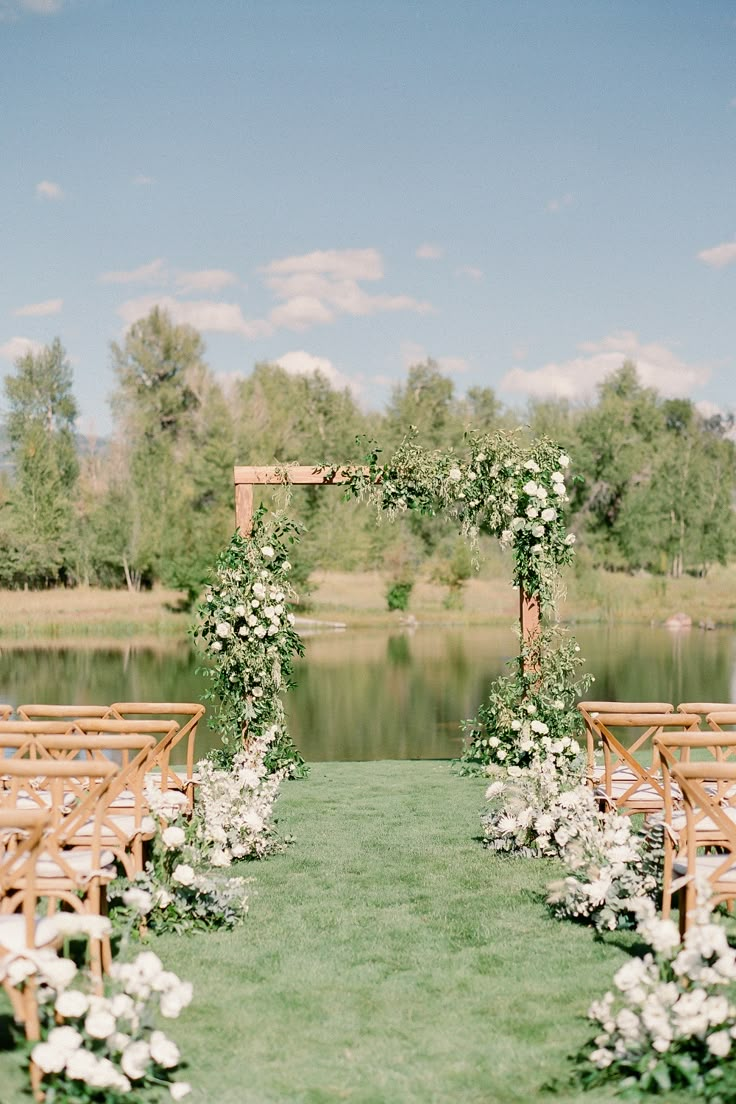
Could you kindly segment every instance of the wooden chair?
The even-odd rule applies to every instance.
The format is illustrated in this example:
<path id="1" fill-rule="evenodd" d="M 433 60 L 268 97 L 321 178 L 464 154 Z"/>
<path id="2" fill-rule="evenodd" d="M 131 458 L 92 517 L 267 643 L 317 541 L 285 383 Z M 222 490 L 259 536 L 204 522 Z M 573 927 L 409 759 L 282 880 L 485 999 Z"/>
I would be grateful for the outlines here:
<path id="1" fill-rule="evenodd" d="M 681 732 L 663 732 L 655 740 L 660 762 L 665 796 L 664 811 L 664 854 L 662 896 L 662 916 L 669 917 L 673 894 L 673 863 L 686 854 L 687 820 L 679 787 L 673 782 L 671 772 L 677 765 L 691 763 L 693 755 L 703 765 L 733 761 L 736 754 L 736 733 L 715 733 L 702 731 L 685 731 Z M 697 847 L 717 847 L 723 843 L 720 830 L 707 816 L 697 821 Z M 709 793 L 719 793 L 718 784 L 711 778 L 702 783 Z M 736 794 L 736 789 L 732 788 L 733 792 L 720 793 L 721 801 L 731 802 Z M 736 822 L 736 807 L 724 806 L 729 818 Z"/>
<path id="2" fill-rule="evenodd" d="M 0 776 L 2 772 L 2 763 L 4 759 L 13 759 L 36 758 L 38 753 L 38 739 L 48 735 L 62 735 L 68 732 L 79 732 L 73 722 L 65 721 L 29 721 L 0 721 Z"/>
<path id="3" fill-rule="evenodd" d="M 144 869 L 144 844 L 155 837 L 156 825 L 150 818 L 145 793 L 144 780 L 156 742 L 155 736 L 137 731 L 140 726 L 125 722 L 94 719 L 77 722 L 73 729 L 62 734 L 38 734 L 35 745 L 38 756 L 69 762 L 81 762 L 83 767 L 90 761 L 117 762 L 118 769 L 108 788 L 104 811 L 101 817 L 84 823 L 66 841 L 67 847 L 84 847 L 93 833 L 100 831 L 102 847 L 110 850 L 123 867 L 127 877 L 132 879 Z"/>
<path id="4" fill-rule="evenodd" d="M 125 720 L 138 720 L 146 718 L 168 719 L 176 724 L 176 729 L 164 738 L 154 752 L 153 761 L 160 771 L 161 777 L 160 783 L 162 792 L 166 792 L 174 805 L 180 803 L 191 812 L 194 802 L 194 790 L 198 780 L 194 770 L 196 733 L 198 724 L 205 712 L 205 707 L 198 703 L 115 702 L 110 708 L 110 716 Z M 185 773 L 177 770 L 171 766 L 171 753 L 186 740 L 186 756 Z M 183 796 L 183 802 L 175 798 L 176 793 Z"/>
<path id="5" fill-rule="evenodd" d="M 722 804 L 726 794 L 736 786 L 736 762 L 686 762 L 671 766 L 672 781 L 678 786 L 682 796 L 686 818 L 686 855 L 673 862 L 673 874 L 682 880 L 679 890 L 680 930 L 684 936 L 690 921 L 690 915 L 697 901 L 698 882 L 702 880 L 710 886 L 712 906 L 736 899 L 736 825 Z M 699 854 L 699 849 L 703 847 L 701 831 L 707 821 L 719 835 L 718 845 L 719 853 Z"/>
<path id="6" fill-rule="evenodd" d="M 24 704 L 17 707 L 17 713 L 20 720 L 27 721 L 34 721 L 75 720 L 79 718 L 100 718 L 106 716 L 110 706 L 84 705 Z"/>
<path id="7" fill-rule="evenodd" d="M 48 810 L 24 810 L 0 808 L 0 899 L 2 906 L 0 917 L 0 967 L 5 967 L 12 958 L 43 948 L 52 947 L 58 940 L 55 930 L 48 921 L 37 921 L 36 865 L 42 846 L 43 833 L 52 816 Z M 21 990 L 4 979 L 3 984 L 10 999 L 16 1021 L 23 1024 L 28 1039 L 34 1040 L 39 1038 L 38 1010 L 35 998 L 35 986 L 31 980 Z"/>
<path id="8" fill-rule="evenodd" d="M 50 817 L 43 841 L 43 851 L 38 857 L 35 869 L 35 885 L 38 896 L 47 900 L 50 914 L 57 902 L 63 901 L 74 911 L 84 914 L 106 915 L 105 887 L 116 875 L 113 852 L 103 847 L 101 828 L 106 814 L 109 787 L 119 768 L 111 761 L 56 760 L 39 758 L 34 760 L 11 760 L 4 763 L 4 789 L 0 791 L 0 808 L 48 813 Z M 99 977 L 110 962 L 109 938 L 90 939 L 90 963 L 93 972 Z M 70 843 L 90 821 L 95 829 L 85 838 L 85 847 L 71 847 Z M 5 902 L 0 902 L 1 913 Z"/>
<path id="9" fill-rule="evenodd" d="M 12 706 L 5 703 L 0 703 L 0 720 L 8 720 L 12 713 Z"/>
<path id="10" fill-rule="evenodd" d="M 597 718 L 599 713 L 608 714 L 624 713 L 638 714 L 651 713 L 659 715 L 675 712 L 671 703 L 654 702 L 582 701 L 576 706 L 584 718 L 586 733 L 587 761 L 587 773 L 589 785 L 594 786 L 601 783 L 605 773 L 604 766 L 596 763 L 595 758 L 596 751 L 601 745 L 601 736 L 597 726 Z"/>

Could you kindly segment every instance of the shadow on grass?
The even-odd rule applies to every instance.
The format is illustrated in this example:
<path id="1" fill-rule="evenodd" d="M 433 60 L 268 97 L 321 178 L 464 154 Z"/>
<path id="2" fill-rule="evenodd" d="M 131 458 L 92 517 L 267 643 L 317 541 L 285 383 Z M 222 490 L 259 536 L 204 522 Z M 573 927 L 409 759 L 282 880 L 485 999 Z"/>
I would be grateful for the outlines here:
<path id="1" fill-rule="evenodd" d="M 17 1044 L 17 1038 L 18 1028 L 11 1013 L 2 1013 L 0 1016 L 0 1052 L 6 1052 L 14 1050 Z"/>

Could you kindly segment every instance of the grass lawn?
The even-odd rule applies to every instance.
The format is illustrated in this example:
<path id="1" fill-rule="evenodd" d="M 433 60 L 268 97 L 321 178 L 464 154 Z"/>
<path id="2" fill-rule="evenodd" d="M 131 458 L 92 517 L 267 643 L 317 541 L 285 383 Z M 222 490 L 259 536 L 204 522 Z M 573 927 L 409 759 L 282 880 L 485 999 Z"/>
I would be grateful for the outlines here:
<path id="1" fill-rule="evenodd" d="M 315 764 L 307 781 L 287 783 L 279 802 L 280 829 L 296 841 L 285 853 L 245 869 L 255 880 L 247 924 L 231 933 L 157 938 L 151 944 L 167 966 L 195 983 L 194 1003 L 170 1028 L 188 1061 L 193 1104 L 519 1104 L 544 1099 L 543 1083 L 568 1076 L 567 1056 L 588 1038 L 585 1010 L 608 987 L 615 969 L 626 960 L 633 937 L 621 934 L 597 939 L 591 930 L 551 919 L 543 902 L 544 888 L 553 873 L 547 862 L 494 858 L 478 842 L 483 782 L 452 776 L 447 763 L 427 761 Z M 14 1053 L 0 1051 L 0 1100 L 5 1104 L 27 1101 Z M 613 1102 L 613 1091 L 583 1094 L 565 1087 L 549 1101 Z"/>

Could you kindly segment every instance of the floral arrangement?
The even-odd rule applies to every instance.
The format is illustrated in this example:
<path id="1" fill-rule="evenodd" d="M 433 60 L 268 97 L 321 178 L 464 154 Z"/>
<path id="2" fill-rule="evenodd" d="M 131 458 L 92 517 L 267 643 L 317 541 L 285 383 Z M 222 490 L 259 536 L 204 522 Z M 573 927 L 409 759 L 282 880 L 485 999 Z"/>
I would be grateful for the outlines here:
<path id="1" fill-rule="evenodd" d="M 197 868 L 202 857 L 198 847 L 187 842 L 192 828 L 170 823 L 153 841 L 151 857 L 140 874 L 135 879 L 120 878 L 109 884 L 108 893 L 111 918 L 126 930 L 132 929 L 143 920 L 146 929 L 154 933 L 233 928 L 244 920 L 248 908 L 247 881 L 241 877 L 228 878 Z"/>
<path id="2" fill-rule="evenodd" d="M 117 1104 L 123 1099 L 130 1104 L 144 1104 L 166 1086 L 175 1102 L 184 1099 L 192 1089 L 187 1082 L 172 1080 L 181 1058 L 178 1047 L 157 1025 L 159 1018 L 176 1019 L 192 1000 L 192 986 L 164 968 L 159 958 L 151 952 L 142 952 L 132 962 L 112 964 L 105 994 L 100 994 L 98 981 L 68 958 L 47 949 L 14 956 L 6 968 L 6 980 L 19 988 L 33 979 L 39 1005 L 41 1041 L 29 1044 L 31 1061 L 40 1076 L 46 1104 Z M 97 939 L 110 930 L 108 919 L 60 912 L 52 921 L 65 939 L 84 934 Z"/>
<path id="3" fill-rule="evenodd" d="M 284 772 L 267 773 L 263 753 L 273 742 L 268 730 L 263 734 L 263 748 L 256 739 L 233 758 L 231 770 L 225 770 L 206 760 L 199 763 L 197 767 L 200 779 L 190 835 L 199 862 L 216 867 L 227 867 L 233 862 L 249 858 L 261 858 L 284 847 L 276 835 L 272 820 L 274 804 Z"/>
<path id="4" fill-rule="evenodd" d="M 198 610 L 199 621 L 193 630 L 209 661 L 203 672 L 211 682 L 204 699 L 215 702 L 210 724 L 221 736 L 223 746 L 217 757 L 220 765 L 229 767 L 237 753 L 251 741 L 268 741 L 263 760 L 269 771 L 284 770 L 292 775 L 304 773 L 304 763 L 287 733 L 281 693 L 291 685 L 294 656 L 303 654 L 303 644 L 294 627 L 294 616 L 287 607 L 296 597 L 288 583 L 289 563 L 286 543 L 297 540 L 298 526 L 277 514 L 266 520 L 264 507 L 256 512 L 250 537 L 235 534 L 217 562 L 214 580 Z"/>
<path id="5" fill-rule="evenodd" d="M 591 794 L 592 813 L 579 818 L 560 850 L 569 872 L 563 879 L 550 885 L 548 901 L 554 914 L 561 918 L 573 918 L 591 923 L 600 931 L 635 926 L 634 904 L 644 899 L 654 900 L 659 891 L 663 857 L 662 825 L 653 825 L 642 835 L 635 830 L 629 817 L 615 812 L 599 812 Z"/>
<path id="6" fill-rule="evenodd" d="M 581 762 L 551 757 L 536 759 L 527 767 L 512 766 L 490 784 L 486 792 L 489 807 L 482 819 L 486 847 L 498 852 L 511 852 L 522 855 L 556 857 L 588 818 L 596 815 L 596 806 L 591 790 L 580 784 Z"/>
<path id="7" fill-rule="evenodd" d="M 736 1063 L 727 1060 L 736 1046 L 736 953 L 728 944 L 724 928 L 711 922 L 707 909 L 701 906 L 682 944 L 674 922 L 657 919 L 651 901 L 637 902 L 638 933 L 651 948 L 650 952 L 625 964 L 614 976 L 614 989 L 592 1005 L 588 1013 L 595 1026 L 594 1050 L 587 1047 L 578 1059 L 582 1083 L 589 1089 L 615 1079 L 629 1099 L 641 1099 L 648 1093 L 665 1094 L 679 1089 L 691 1091 L 693 1099 L 722 1103 L 736 1097 Z"/>

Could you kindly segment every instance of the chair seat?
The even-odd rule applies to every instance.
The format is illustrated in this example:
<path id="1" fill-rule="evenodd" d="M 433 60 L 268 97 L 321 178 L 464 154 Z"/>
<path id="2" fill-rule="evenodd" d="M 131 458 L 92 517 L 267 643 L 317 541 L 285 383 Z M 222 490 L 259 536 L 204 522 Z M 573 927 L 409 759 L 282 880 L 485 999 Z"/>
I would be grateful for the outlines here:
<path id="1" fill-rule="evenodd" d="M 637 804 L 643 810 L 663 807 L 663 799 L 659 792 L 650 784 L 643 782 L 632 791 L 626 802 L 627 805 Z M 603 786 L 597 786 L 594 792 L 596 797 L 616 801 L 622 797 L 630 790 L 635 780 L 630 778 L 629 780 L 614 780 L 609 791 Z"/>
<path id="2" fill-rule="evenodd" d="M 143 816 L 140 826 L 136 827 L 135 816 L 121 814 L 107 817 L 108 821 L 113 822 L 129 841 L 138 835 L 151 838 L 156 834 L 156 824 L 150 816 Z M 74 838 L 87 838 L 93 836 L 96 829 L 95 822 L 91 820 L 77 830 Z M 101 839 L 118 841 L 119 837 L 112 827 L 105 823 L 101 827 Z"/>
<path id="3" fill-rule="evenodd" d="M 696 860 L 696 878 L 700 875 L 711 878 L 714 873 L 723 863 L 726 856 L 720 855 L 697 855 Z M 679 878 L 688 874 L 688 866 L 687 859 L 675 859 L 673 866 L 673 871 Z M 718 883 L 725 882 L 736 884 L 736 863 L 719 876 Z"/>
<path id="4" fill-rule="evenodd" d="M 45 918 L 36 921 L 35 932 L 35 948 L 28 946 L 26 939 L 26 927 L 25 918 L 20 914 L 0 915 L 0 957 L 4 957 L 2 951 L 18 954 L 26 951 L 48 946 L 56 942 L 58 938 L 58 934 L 52 918 Z"/>
<path id="5" fill-rule="evenodd" d="M 93 852 L 85 849 L 75 849 L 63 852 L 63 860 L 81 878 L 89 878 L 102 874 L 114 874 L 115 857 L 112 851 L 108 850 L 101 851 L 99 865 L 93 866 Z M 67 876 L 65 871 L 54 858 L 47 854 L 42 854 L 39 858 L 36 865 L 36 875 L 38 879 L 46 879 L 63 878 Z"/>
<path id="6" fill-rule="evenodd" d="M 696 834 L 701 833 L 711 833 L 720 831 L 720 829 L 710 817 L 703 817 L 695 826 Z M 678 832 L 686 827 L 687 820 L 685 812 L 677 812 L 673 815 L 671 826 L 674 831 Z M 732 821 L 736 824 L 736 807 L 729 806 L 722 808 L 723 813 Z"/>

